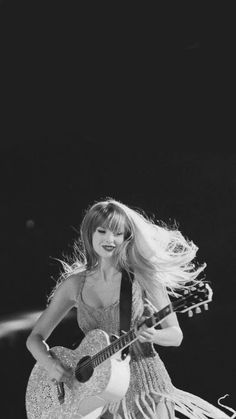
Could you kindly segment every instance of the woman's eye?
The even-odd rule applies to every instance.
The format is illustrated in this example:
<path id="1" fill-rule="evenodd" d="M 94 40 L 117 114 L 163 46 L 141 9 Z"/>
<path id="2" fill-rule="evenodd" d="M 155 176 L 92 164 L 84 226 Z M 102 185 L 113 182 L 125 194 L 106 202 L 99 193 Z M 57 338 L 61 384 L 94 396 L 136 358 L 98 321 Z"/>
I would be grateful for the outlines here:
<path id="1" fill-rule="evenodd" d="M 101 234 L 105 234 L 106 232 L 106 230 L 98 228 L 97 231 L 98 232 Z M 120 236 L 124 234 L 123 232 L 118 232 L 116 233 L 112 233 L 116 236 Z"/>

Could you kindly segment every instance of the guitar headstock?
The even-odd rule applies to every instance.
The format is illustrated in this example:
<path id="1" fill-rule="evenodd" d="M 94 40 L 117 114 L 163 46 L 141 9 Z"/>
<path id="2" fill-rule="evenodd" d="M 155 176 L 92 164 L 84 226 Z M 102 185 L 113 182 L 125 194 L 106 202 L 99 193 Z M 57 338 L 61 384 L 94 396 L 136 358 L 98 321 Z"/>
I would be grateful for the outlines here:
<path id="1" fill-rule="evenodd" d="M 195 311 L 195 313 L 199 313 L 203 310 L 208 310 L 208 303 L 212 301 L 213 291 L 208 283 L 201 282 L 189 288 L 184 291 L 184 295 L 180 297 L 172 303 L 173 310 L 177 312 L 183 313 L 188 312 L 189 317 L 191 317 Z"/>

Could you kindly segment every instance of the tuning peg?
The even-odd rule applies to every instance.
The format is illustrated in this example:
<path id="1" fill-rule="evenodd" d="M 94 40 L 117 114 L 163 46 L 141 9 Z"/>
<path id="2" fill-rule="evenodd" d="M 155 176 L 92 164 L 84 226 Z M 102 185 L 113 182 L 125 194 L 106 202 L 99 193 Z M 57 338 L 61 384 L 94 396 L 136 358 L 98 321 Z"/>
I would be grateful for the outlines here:
<path id="1" fill-rule="evenodd" d="M 188 312 L 188 317 L 192 317 L 193 316 L 193 312 L 194 311 L 190 310 Z"/>
<path id="2" fill-rule="evenodd" d="M 208 310 L 208 304 L 206 302 L 204 305 L 204 309 L 207 310 Z"/>
<path id="3" fill-rule="evenodd" d="M 197 314 L 201 313 L 201 308 L 199 307 L 198 306 L 195 310 L 195 311 Z"/>

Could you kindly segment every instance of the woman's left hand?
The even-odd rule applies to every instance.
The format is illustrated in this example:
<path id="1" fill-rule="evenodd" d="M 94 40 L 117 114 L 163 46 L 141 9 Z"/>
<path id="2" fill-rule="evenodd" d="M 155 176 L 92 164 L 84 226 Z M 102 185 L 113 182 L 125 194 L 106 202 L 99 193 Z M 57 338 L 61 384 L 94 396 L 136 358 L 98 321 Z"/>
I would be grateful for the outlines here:
<path id="1" fill-rule="evenodd" d="M 178 346 L 182 343 L 183 335 L 181 329 L 177 326 L 170 326 L 166 328 L 160 329 L 155 329 L 155 327 L 148 328 L 147 326 L 143 326 L 137 331 L 138 340 L 143 343 L 145 342 L 149 342 L 163 346 Z"/>
<path id="2" fill-rule="evenodd" d="M 143 343 L 144 342 L 150 342 L 155 343 L 155 340 L 157 333 L 156 334 L 157 330 L 153 327 L 149 328 L 144 326 L 143 328 L 139 329 L 138 334 L 138 340 Z"/>

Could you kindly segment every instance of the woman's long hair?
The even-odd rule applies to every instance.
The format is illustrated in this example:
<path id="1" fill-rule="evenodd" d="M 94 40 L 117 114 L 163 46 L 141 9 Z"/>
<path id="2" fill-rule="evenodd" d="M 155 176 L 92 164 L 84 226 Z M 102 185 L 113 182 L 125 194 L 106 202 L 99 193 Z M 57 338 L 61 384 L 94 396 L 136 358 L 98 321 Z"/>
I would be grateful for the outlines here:
<path id="1" fill-rule="evenodd" d="M 107 228 L 116 233 L 124 228 L 124 242 L 116 249 L 113 257 L 114 265 L 118 270 L 125 269 L 129 271 L 134 271 L 142 289 L 145 289 L 148 294 L 153 296 L 159 289 L 164 287 L 169 293 L 175 293 L 177 289 L 182 289 L 195 282 L 201 281 L 197 278 L 204 269 L 206 264 L 197 266 L 194 262 L 198 248 L 193 242 L 184 237 L 177 227 L 169 227 L 163 222 L 159 225 L 139 210 L 133 209 L 112 198 L 108 198 L 103 201 L 97 202 L 88 208 L 86 212 L 80 227 L 80 238 L 74 243 L 73 250 L 73 254 L 70 261 L 61 261 L 63 270 L 54 291 L 61 282 L 72 274 L 80 272 L 84 270 L 89 271 L 95 271 L 99 264 L 99 257 L 94 250 L 92 243 L 93 234 L 97 227 Z"/>

